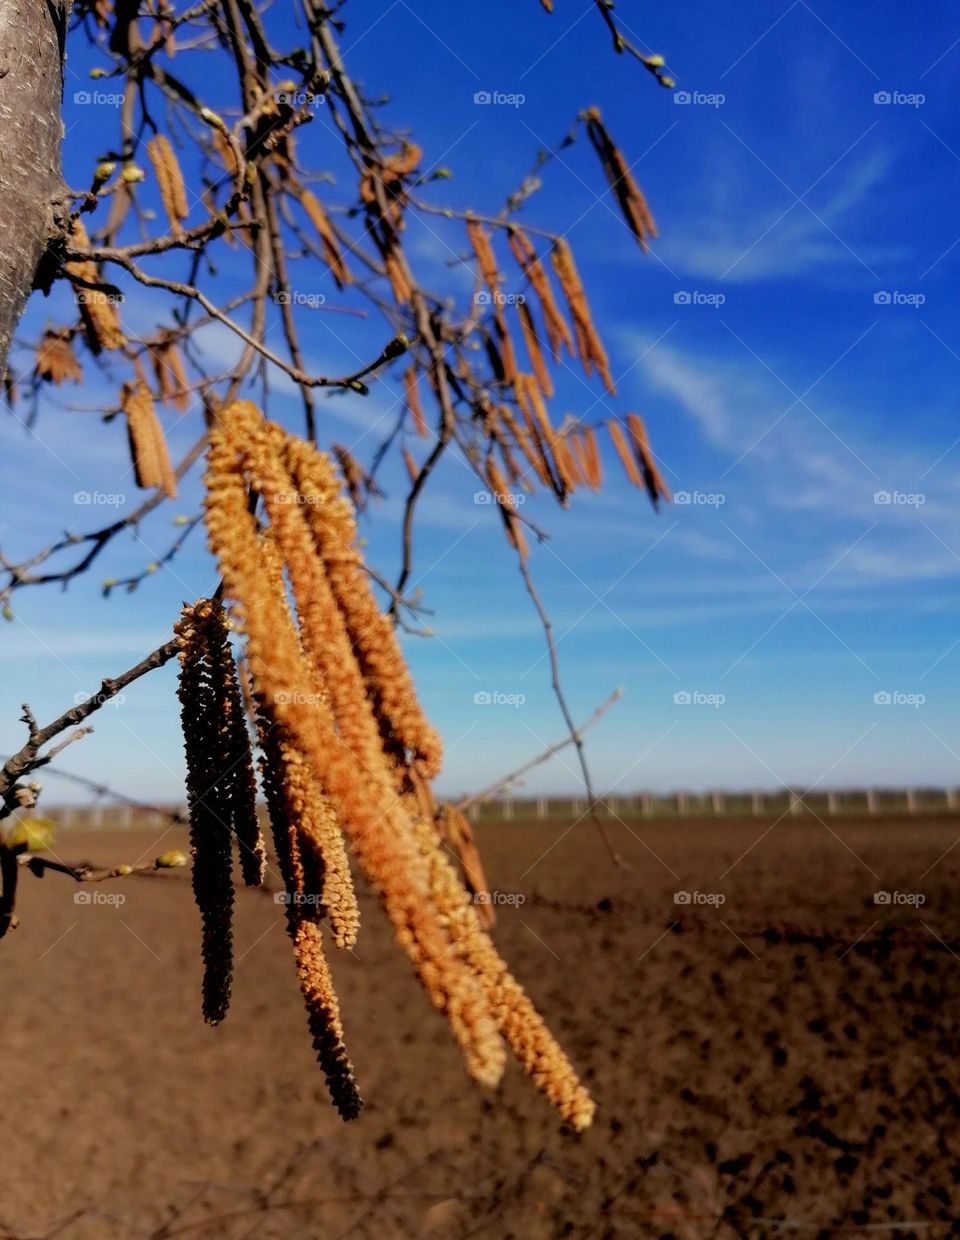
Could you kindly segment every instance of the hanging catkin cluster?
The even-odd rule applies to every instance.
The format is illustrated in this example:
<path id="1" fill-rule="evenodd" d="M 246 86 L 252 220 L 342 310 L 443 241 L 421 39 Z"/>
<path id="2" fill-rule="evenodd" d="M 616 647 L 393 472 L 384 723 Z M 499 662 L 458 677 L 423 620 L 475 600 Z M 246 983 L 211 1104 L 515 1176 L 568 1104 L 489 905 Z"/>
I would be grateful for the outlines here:
<path id="1" fill-rule="evenodd" d="M 202 951 L 204 967 L 202 1005 L 204 1018 L 213 1025 L 222 1021 L 229 1006 L 232 974 L 233 843 L 237 844 L 243 876 L 248 885 L 258 885 L 263 879 L 264 852 L 256 814 L 256 787 L 250 745 L 236 671 L 229 645 L 226 615 L 219 601 L 203 600 L 185 608 L 175 630 L 180 644 L 180 675 L 178 692 L 187 763 L 187 787 L 193 867 L 193 890 L 202 918 Z"/>
<path id="2" fill-rule="evenodd" d="M 319 1057 L 340 1112 L 349 1116 L 357 1106 L 336 1003 L 323 960 L 316 910 L 325 907 L 336 941 L 351 942 L 356 928 L 344 850 L 333 843 L 339 831 L 373 887 L 433 1003 L 445 1014 L 474 1078 L 492 1087 L 501 1079 L 508 1047 L 566 1120 L 579 1130 L 589 1125 L 595 1107 L 556 1042 L 500 957 L 478 919 L 476 906 L 446 854 L 433 815 L 437 811 L 427 783 L 441 763 L 440 741 L 424 717 L 391 625 L 379 614 L 357 546 L 354 516 L 328 458 L 269 422 L 249 402 L 237 402 L 223 410 L 211 436 L 208 460 L 206 518 L 211 548 L 218 560 L 237 626 L 246 636 L 246 653 L 262 736 L 264 780 L 285 885 L 299 971 Z M 249 509 L 250 490 L 262 498 L 267 529 Z M 304 900 L 319 886 L 317 905 Z"/>
<path id="3" fill-rule="evenodd" d="M 565 507 L 577 486 L 599 491 L 604 478 L 596 429 L 605 429 L 630 482 L 646 492 L 655 507 L 672 496 L 652 454 L 643 420 L 636 414 L 600 420 L 595 426 L 567 415 L 558 427 L 551 419 L 546 402 L 555 394 L 547 359 L 559 362 L 563 351 L 578 358 L 588 377 L 596 372 L 611 397 L 616 391 L 606 351 L 595 326 L 570 247 L 563 238 L 550 240 L 550 266 L 565 303 L 566 314 L 555 296 L 549 273 L 525 231 L 514 223 L 490 222 L 504 229 L 510 251 L 530 291 L 507 299 L 500 290 L 504 282 L 494 248 L 495 235 L 478 218 L 468 215 L 464 223 L 475 266 L 478 304 L 491 306 L 478 328 L 496 383 L 474 400 L 475 421 L 486 441 L 476 460 L 500 513 L 508 540 L 523 561 L 530 554 L 518 491 L 532 492 L 539 481 Z M 594 108 L 582 115 L 590 139 L 600 156 L 627 223 L 645 250 L 657 231 L 645 199 Z M 404 376 L 407 408 L 418 434 L 426 427 L 416 396 L 414 370 Z M 530 368 L 523 368 L 509 329 L 505 307 L 514 304 Z M 421 471 L 407 448 L 403 455 L 413 484 Z M 543 323 L 543 339 L 538 328 L 537 314 Z"/>

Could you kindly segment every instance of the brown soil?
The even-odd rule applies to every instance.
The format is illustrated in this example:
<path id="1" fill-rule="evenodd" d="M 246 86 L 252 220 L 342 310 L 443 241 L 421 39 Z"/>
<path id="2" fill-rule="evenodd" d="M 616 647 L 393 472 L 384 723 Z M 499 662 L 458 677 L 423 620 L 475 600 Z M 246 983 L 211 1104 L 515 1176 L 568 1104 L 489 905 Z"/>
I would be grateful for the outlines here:
<path id="1" fill-rule="evenodd" d="M 481 829 L 491 886 L 526 898 L 500 907 L 496 939 L 581 1071 L 599 1105 L 595 1125 L 582 1139 L 562 1130 L 548 1106 L 516 1069 L 495 1096 L 469 1082 L 443 1020 L 429 1007 L 369 897 L 358 951 L 333 959 L 347 1034 L 367 1106 L 361 1121 L 345 1127 L 331 1109 L 312 1057 L 279 907 L 260 893 L 239 894 L 233 1008 L 224 1026 L 208 1029 L 199 1017 L 198 921 L 185 871 L 100 885 L 127 898 L 122 906 L 74 904 L 78 887 L 63 876 L 23 877 L 19 929 L 0 945 L 1 1164 L 0 1237 L 96 1240 L 387 1237 L 768 1237 L 960 1235 L 960 1037 L 960 846 L 960 823 L 945 819 L 779 822 L 635 824 L 615 837 L 632 870 L 614 871 L 590 827 L 516 823 Z M 57 853 L 73 861 L 131 862 L 184 842 L 175 830 L 158 843 L 144 834 L 63 835 Z M 725 904 L 675 904 L 675 891 L 725 894 Z M 925 904 L 875 904 L 875 891 L 922 894 Z"/>

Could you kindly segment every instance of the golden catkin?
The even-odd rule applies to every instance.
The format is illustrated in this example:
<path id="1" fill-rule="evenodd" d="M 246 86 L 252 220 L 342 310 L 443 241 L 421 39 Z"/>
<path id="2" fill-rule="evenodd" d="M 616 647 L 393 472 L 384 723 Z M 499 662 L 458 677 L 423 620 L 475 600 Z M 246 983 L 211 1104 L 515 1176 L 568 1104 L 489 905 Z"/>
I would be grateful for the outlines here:
<path id="1" fill-rule="evenodd" d="M 352 275 L 347 267 L 335 233 L 326 212 L 314 194 L 308 190 L 303 190 L 299 195 L 300 202 L 320 238 L 326 264 L 334 278 L 337 287 L 341 288 L 352 283 Z"/>
<path id="2" fill-rule="evenodd" d="M 35 367 L 38 378 L 58 385 L 69 379 L 76 382 L 82 381 L 82 369 L 73 349 L 71 338 L 71 328 L 56 330 L 46 330 L 37 347 Z"/>
<path id="3" fill-rule="evenodd" d="M 367 491 L 367 474 L 345 446 L 335 443 L 330 446 L 336 458 L 352 501 L 357 510 L 361 510 L 365 506 Z"/>
<path id="4" fill-rule="evenodd" d="M 157 135 L 146 144 L 147 153 L 153 168 L 163 206 L 168 218 L 172 232 L 178 236 L 182 231 L 182 222 L 187 218 L 189 211 L 182 172 L 171 143 L 165 135 Z"/>
<path id="5" fill-rule="evenodd" d="M 271 435 L 258 411 L 247 402 L 235 402 L 211 434 L 208 458 L 206 512 L 208 532 L 229 596 L 236 601 L 236 619 L 246 635 L 248 656 L 256 690 L 308 759 L 325 793 L 336 801 L 339 818 L 352 841 L 358 861 L 380 897 L 401 946 L 407 951 L 433 1003 L 445 1013 L 472 1075 L 485 1084 L 496 1084 L 504 1068 L 503 1047 L 477 981 L 450 947 L 449 933 L 430 904 L 427 871 L 407 828 L 409 818 L 396 795 L 378 742 L 377 727 L 340 613 L 332 597 L 306 527 L 302 505 L 289 502 L 295 494 L 288 474 L 279 465 Z M 293 587 L 305 650 L 287 613 L 265 581 L 255 519 L 247 507 L 247 479 L 264 498 Z M 309 653 L 324 676 L 337 731 L 322 707 L 289 689 L 313 683 Z"/>
<path id="6" fill-rule="evenodd" d="M 420 473 L 420 469 L 408 448 L 404 447 L 402 450 L 402 454 L 405 466 L 411 484 L 415 484 Z"/>
<path id="7" fill-rule="evenodd" d="M 515 225 L 508 228 L 508 240 L 512 253 L 537 295 L 543 312 L 546 335 L 554 360 L 559 358 L 561 343 L 572 354 L 573 342 L 569 327 L 555 301 L 547 274 L 531 243 L 521 229 Z"/>
<path id="8" fill-rule="evenodd" d="M 358 1117 L 363 1104 L 355 1085 L 353 1069 L 346 1051 L 338 1001 L 323 949 L 321 932 L 316 923 L 301 918 L 292 931 L 294 955 L 301 991 L 305 1002 L 314 1049 L 325 1075 L 331 1097 L 340 1114 L 347 1120 Z"/>
<path id="9" fill-rule="evenodd" d="M 265 705 L 258 717 L 262 757 L 263 786 L 271 823 L 277 860 L 286 890 L 286 920 L 315 1053 L 325 1076 L 331 1099 L 344 1121 L 358 1118 L 363 1104 L 358 1091 L 351 1062 L 345 1046 L 339 1005 L 323 950 L 322 936 L 315 920 L 316 907 L 310 903 L 297 826 L 300 813 L 297 772 L 304 768 L 304 761 L 286 738 L 285 730 Z"/>
<path id="10" fill-rule="evenodd" d="M 494 304 L 498 305 L 501 278 L 491 244 L 489 234 L 480 222 L 471 216 L 466 221 L 467 235 L 476 260 L 478 275 L 487 286 Z"/>
<path id="11" fill-rule="evenodd" d="M 549 398 L 553 396 L 554 392 L 552 381 L 544 359 L 531 310 L 525 301 L 519 301 L 517 307 L 524 341 L 533 371 L 544 397 Z"/>
<path id="12" fill-rule="evenodd" d="M 321 558 L 367 688 L 392 735 L 402 747 L 413 753 L 428 779 L 438 773 L 442 760 L 442 743 L 422 711 L 392 623 L 379 609 L 357 547 L 356 521 L 326 457 L 304 441 L 290 438 L 284 444 L 285 462 L 302 495 L 317 496 L 317 502 L 305 505 L 305 514 L 316 551 Z"/>
<path id="13" fill-rule="evenodd" d="M 412 291 L 405 269 L 402 257 L 395 240 L 392 239 L 381 247 L 385 271 L 398 306 L 406 305 L 411 301 Z"/>
<path id="14" fill-rule="evenodd" d="M 589 138 L 601 161 L 605 174 L 628 225 L 645 253 L 649 248 L 647 237 L 657 237 L 657 229 L 644 195 L 637 185 L 621 152 L 616 146 L 602 122 L 598 108 L 590 108 L 584 114 Z"/>
<path id="15" fill-rule="evenodd" d="M 644 480 L 638 468 L 636 460 L 628 444 L 621 425 L 616 420 L 610 419 L 607 424 L 608 430 L 615 449 L 624 467 L 626 473 L 631 483 L 640 489 L 644 489 Z"/>
<path id="16" fill-rule="evenodd" d="M 323 796 L 308 765 L 300 755 L 290 754 L 287 763 L 285 789 L 295 815 L 296 827 L 301 840 L 301 851 L 307 850 L 316 858 L 321 888 L 315 892 L 328 919 L 337 948 L 351 948 L 356 945 L 360 916 L 343 837 L 338 826 L 335 808 L 328 798 Z"/>
<path id="17" fill-rule="evenodd" d="M 219 128 L 213 128 L 210 132 L 213 147 L 230 177 L 235 180 L 238 176 L 239 168 L 235 151 L 228 141 L 224 133 Z M 230 230 L 226 230 L 225 237 L 230 238 Z"/>
<path id="18" fill-rule="evenodd" d="M 591 375 L 594 365 L 600 375 L 609 394 L 615 395 L 616 391 L 610 372 L 606 353 L 594 326 L 590 314 L 586 296 L 569 247 L 564 239 L 559 239 L 551 249 L 551 261 L 567 300 L 577 337 L 578 353 L 586 374 Z"/>
<path id="19" fill-rule="evenodd" d="M 588 466 L 588 479 L 592 488 L 597 491 L 601 488 L 603 479 L 602 468 L 602 463 L 595 430 L 591 427 L 586 427 L 583 433 L 584 448 Z"/>
<path id="20" fill-rule="evenodd" d="M 121 407 L 125 415 L 136 480 L 139 487 L 162 489 L 169 498 L 175 498 L 177 493 L 176 479 L 170 462 L 162 429 L 156 414 L 150 390 L 144 382 L 126 383 L 121 391 Z"/>
<path id="21" fill-rule="evenodd" d="M 557 462 L 558 470 L 572 492 L 578 485 L 583 483 L 585 479 L 571 445 L 571 437 L 568 433 L 557 434 L 554 443 L 554 457 Z"/>
<path id="22" fill-rule="evenodd" d="M 626 418 L 636 454 L 643 474 L 643 480 L 652 503 L 657 509 L 661 497 L 669 502 L 672 498 L 670 489 L 662 477 L 650 449 L 645 425 L 642 418 L 634 413 L 629 413 Z"/>
<path id="23" fill-rule="evenodd" d="M 503 378 L 508 383 L 514 383 L 517 373 L 516 356 L 514 347 L 501 306 L 496 303 L 493 312 L 494 329 L 502 365 Z"/>
<path id="24" fill-rule="evenodd" d="M 503 406 L 500 411 L 502 417 L 512 434 L 517 445 L 542 483 L 548 487 L 553 488 L 553 481 L 546 461 L 535 439 L 531 438 L 526 429 L 517 422 L 509 408 Z"/>
<path id="25" fill-rule="evenodd" d="M 68 277 L 76 277 L 73 282 L 75 297 L 79 307 L 86 341 L 92 352 L 120 349 L 127 343 L 122 332 L 115 303 L 109 294 L 87 286 L 101 282 L 98 264 L 92 260 L 72 260 L 64 265 L 64 269 Z M 83 222 L 78 218 L 71 224 L 70 244 L 79 249 L 90 250 L 90 241 Z"/>
<path id="26" fill-rule="evenodd" d="M 555 452 L 556 434 L 550 421 L 539 387 L 531 375 L 520 375 L 515 386 L 515 393 L 523 411 L 527 428 L 543 458 L 548 472 L 549 482 L 559 502 L 565 506 L 572 487 L 571 479 L 563 471 L 563 464 Z"/>
<path id="27" fill-rule="evenodd" d="M 486 478 L 502 518 L 507 536 L 511 544 L 523 560 L 527 558 L 529 549 L 523 528 L 515 510 L 516 501 L 509 491 L 508 485 L 492 456 L 486 462 Z"/>
<path id="28" fill-rule="evenodd" d="M 465 887 L 472 897 L 478 919 L 485 930 L 492 928 L 496 920 L 488 883 L 482 862 L 468 819 L 456 806 L 450 803 L 443 803 L 437 808 L 435 820 L 440 837 L 456 854 L 462 871 Z"/>
<path id="29" fill-rule="evenodd" d="M 189 406 L 189 386 L 182 356 L 174 338 L 169 336 L 165 336 L 151 343 L 149 349 L 160 398 L 165 403 L 171 403 L 180 412 L 186 412 Z"/>
<path id="30" fill-rule="evenodd" d="M 428 863 L 434 902 L 447 922 L 452 939 L 476 974 L 497 1017 L 500 1030 L 527 1074 L 546 1095 L 567 1122 L 580 1132 L 591 1125 L 596 1106 L 579 1081 L 570 1063 L 518 982 L 513 977 L 479 922 L 474 905 L 436 839 L 435 831 L 421 820 L 415 820 L 413 826 L 423 854 Z"/>
<path id="31" fill-rule="evenodd" d="M 428 437 L 428 429 L 419 394 L 418 373 L 415 365 L 411 365 L 404 370 L 403 378 L 405 394 L 405 403 L 413 421 L 417 434 L 422 437 Z"/>

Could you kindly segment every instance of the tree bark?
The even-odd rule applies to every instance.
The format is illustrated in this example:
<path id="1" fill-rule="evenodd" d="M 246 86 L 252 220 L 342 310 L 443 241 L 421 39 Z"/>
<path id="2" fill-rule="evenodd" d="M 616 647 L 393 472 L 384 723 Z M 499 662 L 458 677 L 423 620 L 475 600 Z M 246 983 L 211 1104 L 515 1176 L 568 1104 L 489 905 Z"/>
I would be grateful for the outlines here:
<path id="1" fill-rule="evenodd" d="M 63 45 L 70 0 L 0 0 L 0 376 L 6 366 L 10 343 L 48 243 L 62 232 L 64 189 L 61 168 L 62 121 L 61 117 Z"/>

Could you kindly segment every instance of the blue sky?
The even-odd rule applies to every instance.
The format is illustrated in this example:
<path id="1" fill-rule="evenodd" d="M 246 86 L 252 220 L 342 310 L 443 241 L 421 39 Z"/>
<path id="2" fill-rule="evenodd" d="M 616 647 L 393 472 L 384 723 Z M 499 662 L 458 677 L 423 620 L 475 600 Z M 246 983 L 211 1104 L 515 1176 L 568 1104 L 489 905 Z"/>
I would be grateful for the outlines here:
<path id="1" fill-rule="evenodd" d="M 593 418 L 640 411 L 678 502 L 655 515 L 607 454 L 608 482 L 600 496 L 578 494 L 567 513 L 536 497 L 526 509 L 552 536 L 532 553 L 534 571 L 555 624 L 566 690 L 578 718 L 622 685 L 625 697 L 591 734 L 589 752 L 599 787 L 611 790 L 960 783 L 960 744 L 956 724 L 960 620 L 958 268 L 960 17 L 949 3 L 926 4 L 922 21 L 903 4 L 699 3 L 688 7 L 619 5 L 620 21 L 641 46 L 665 54 L 677 91 L 662 89 L 630 58 L 614 56 L 592 2 L 559 0 L 551 17 L 536 4 L 440 6 L 350 0 L 342 45 L 347 62 L 373 95 L 390 94 L 383 119 L 412 130 L 428 167 L 448 167 L 454 176 L 423 194 L 439 204 L 495 212 L 545 148 L 556 152 L 522 217 L 569 236 L 620 389 L 614 399 L 567 366 L 551 411 Z M 449 749 L 441 787 L 451 793 L 480 786 L 562 735 L 540 629 L 493 510 L 475 502 L 476 483 L 454 456 L 430 483 L 417 536 L 415 574 L 436 638 L 405 640 L 421 694 Z M 172 516 L 196 512 L 201 490 L 196 470 L 177 501 L 116 542 L 66 594 L 54 586 L 17 592 L 14 621 L 0 632 L 4 688 L 0 746 L 19 744 L 18 704 L 25 699 L 46 719 L 163 640 L 182 601 L 210 591 L 217 578 L 199 536 L 134 594 L 100 598 L 100 581 L 141 569 L 175 538 Z M 75 492 L 125 495 L 121 511 L 138 503 L 121 426 L 44 401 L 33 435 L 23 429 L 23 409 L 3 419 L 4 552 L 23 556 L 60 533 L 103 525 L 115 509 L 74 504 Z M 183 779 L 173 668 L 141 680 L 61 762 L 134 796 L 177 799 Z M 662 237 L 642 256 L 620 220 L 587 141 L 556 150 L 578 110 L 596 103 L 650 200 Z M 369 461 L 401 393 L 398 371 L 385 373 L 368 398 L 342 397 L 322 403 L 321 443 L 335 438 Z M 383 346 L 382 326 L 307 309 L 309 367 L 344 374 Z M 74 102 L 96 57 L 75 45 L 66 85 L 67 176 L 83 185 L 116 110 Z M 449 262 L 464 251 L 462 228 L 433 216 L 409 219 L 409 254 L 430 287 L 468 297 L 469 279 Z M 373 564 L 394 575 L 404 477 L 394 462 L 383 475 L 387 496 L 362 522 Z M 299 145 L 310 167 L 345 172 L 323 111 Z M 525 791 L 575 791 L 577 769 L 565 754 L 529 778 Z M 130 291 L 124 319 L 147 331 L 157 319 L 156 302 Z M 196 416 L 166 415 L 173 450 L 184 450 L 199 431 Z M 340 304 L 325 272 L 304 268 L 294 283 Z M 110 390 L 87 363 L 88 383 L 65 398 L 92 406 Z M 274 414 L 299 429 L 299 399 L 280 382 Z M 25 334 L 58 315 L 56 296 L 31 303 Z M 220 329 L 205 333 L 208 356 L 229 361 L 237 348 Z M 524 698 L 521 704 L 476 704 L 478 692 Z M 349 202 L 349 180 L 323 190 L 330 203 Z M 512 104 L 474 102 L 478 91 L 523 97 Z M 51 800 L 68 794 L 50 777 Z"/>

